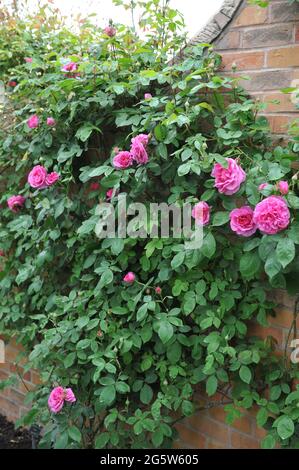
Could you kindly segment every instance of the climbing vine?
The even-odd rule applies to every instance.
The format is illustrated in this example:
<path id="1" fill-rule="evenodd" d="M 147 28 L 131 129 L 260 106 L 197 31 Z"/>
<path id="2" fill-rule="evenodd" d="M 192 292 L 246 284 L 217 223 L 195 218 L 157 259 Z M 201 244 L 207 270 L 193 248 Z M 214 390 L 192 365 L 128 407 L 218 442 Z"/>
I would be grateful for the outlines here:
<path id="1" fill-rule="evenodd" d="M 0 66 L 5 82 L 6 102 L 2 109 L 0 144 L 1 187 L 0 240 L 2 270 L 0 274 L 0 330 L 8 338 L 15 337 L 30 355 L 26 367 L 40 370 L 41 384 L 27 395 L 33 409 L 20 420 L 20 424 L 40 423 L 44 429 L 40 447 L 69 448 L 129 448 L 170 447 L 177 436 L 174 422 L 195 412 L 194 391 L 205 390 L 213 405 L 217 391 L 222 397 L 229 424 L 245 411 L 257 406 L 257 425 L 268 430 L 261 446 L 272 449 L 277 443 L 290 448 L 299 446 L 299 389 L 294 385 L 299 371 L 270 335 L 264 340 L 249 333 L 252 323 L 267 327 L 267 317 L 274 314 L 271 293 L 277 287 L 297 293 L 299 228 L 298 175 L 294 165 L 298 159 L 298 143 L 292 141 L 283 147 L 272 144 L 266 119 L 258 114 L 261 105 L 248 98 L 235 79 L 217 74 L 221 59 L 207 44 L 186 47 L 182 17 L 165 1 L 134 2 L 143 10 L 141 21 L 145 29 L 138 37 L 136 29 L 112 22 L 102 30 L 86 19 L 71 31 L 48 5 L 26 21 L 3 11 L 0 38 Z M 141 202 L 148 208 L 151 203 L 192 204 L 193 224 L 204 228 L 202 247 L 187 250 L 184 238 L 97 238 L 98 203 L 109 202 L 117 209 L 119 198 L 125 195 L 128 203 Z M 1 385 L 10 385 L 12 378 Z"/>

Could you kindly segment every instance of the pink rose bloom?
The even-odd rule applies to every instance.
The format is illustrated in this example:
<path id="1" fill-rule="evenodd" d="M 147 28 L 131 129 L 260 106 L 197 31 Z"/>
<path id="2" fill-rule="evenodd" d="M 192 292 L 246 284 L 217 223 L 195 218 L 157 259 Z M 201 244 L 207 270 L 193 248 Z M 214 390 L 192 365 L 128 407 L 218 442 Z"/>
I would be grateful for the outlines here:
<path id="1" fill-rule="evenodd" d="M 149 135 L 147 134 L 140 134 L 131 139 L 131 145 L 134 146 L 136 144 L 140 144 L 144 146 L 145 148 L 148 145 L 149 141 Z"/>
<path id="2" fill-rule="evenodd" d="M 152 94 L 150 93 L 145 93 L 144 95 L 144 99 L 147 100 L 153 99 L 152 98 Z"/>
<path id="3" fill-rule="evenodd" d="M 62 71 L 69 72 L 74 72 L 76 71 L 78 67 L 77 63 L 73 62 L 70 62 L 68 63 L 62 67 Z"/>
<path id="4" fill-rule="evenodd" d="M 268 187 L 268 183 L 263 183 L 259 185 L 258 190 L 261 191 L 267 188 Z"/>
<path id="5" fill-rule="evenodd" d="M 281 194 L 284 195 L 288 194 L 289 190 L 289 186 L 287 181 L 280 181 L 278 184 L 278 188 Z"/>
<path id="6" fill-rule="evenodd" d="M 210 208 L 208 204 L 204 201 L 200 201 L 202 202 L 197 203 L 192 210 L 192 216 L 195 220 L 198 225 L 206 225 L 209 223 L 210 217 Z"/>
<path id="7" fill-rule="evenodd" d="M 116 28 L 112 27 L 114 26 L 109 25 L 104 28 L 104 33 L 106 34 L 110 37 L 114 37 L 116 34 Z"/>
<path id="8" fill-rule="evenodd" d="M 134 160 L 139 164 L 143 164 L 141 165 L 148 163 L 148 159 L 149 160 L 147 152 L 144 145 L 140 142 L 142 141 L 135 141 L 131 146 L 130 151 L 132 155 Z"/>
<path id="9" fill-rule="evenodd" d="M 132 283 L 134 282 L 136 277 L 134 273 L 133 272 L 129 272 L 123 277 L 123 281 L 126 283 Z"/>
<path id="10" fill-rule="evenodd" d="M 33 59 L 30 57 L 25 57 L 25 59 L 24 59 L 26 63 L 32 63 Z"/>
<path id="11" fill-rule="evenodd" d="M 118 193 L 118 190 L 116 190 L 113 188 L 109 189 L 106 193 L 106 197 L 108 200 L 112 198 L 114 194 L 115 197 Z"/>
<path id="12" fill-rule="evenodd" d="M 48 405 L 50 409 L 53 413 L 57 413 L 60 412 L 63 407 L 64 403 L 64 401 L 70 402 L 72 403 L 76 401 L 76 398 L 71 388 L 66 388 L 66 389 L 60 386 L 54 388 L 50 394 L 48 401 Z"/>
<path id="13" fill-rule="evenodd" d="M 7 200 L 7 204 L 10 210 L 14 212 L 18 212 L 18 210 L 22 208 L 24 204 L 26 199 L 23 196 L 19 195 L 15 195 L 17 196 L 12 196 Z"/>
<path id="14" fill-rule="evenodd" d="M 277 233 L 283 230 L 288 227 L 290 220 L 290 213 L 287 205 L 283 198 L 279 196 L 269 196 L 259 203 L 255 207 L 253 219 L 254 222 L 262 233 L 272 235 Z"/>
<path id="15" fill-rule="evenodd" d="M 220 193 L 227 195 L 231 195 L 235 193 L 239 190 L 241 185 L 246 179 L 246 174 L 242 168 L 237 164 L 235 160 L 231 158 L 227 158 L 228 168 L 224 168 L 221 164 L 217 163 L 214 166 L 212 173 L 212 175 L 215 179 L 215 186 Z"/>
<path id="16" fill-rule="evenodd" d="M 50 126 L 55 126 L 56 122 L 54 118 L 52 117 L 48 117 L 46 121 L 47 125 Z"/>
<path id="17" fill-rule="evenodd" d="M 39 123 L 39 117 L 37 115 L 33 115 L 27 120 L 27 124 L 29 128 L 33 129 L 38 127 Z"/>
<path id="18" fill-rule="evenodd" d="M 96 191 L 100 189 L 100 184 L 97 182 L 92 182 L 90 185 L 90 190 L 92 191 Z"/>
<path id="19" fill-rule="evenodd" d="M 155 289 L 155 291 L 159 296 L 162 292 L 162 290 L 160 286 L 157 286 Z"/>
<path id="20" fill-rule="evenodd" d="M 46 180 L 46 186 L 51 186 L 57 182 L 60 177 L 60 175 L 56 172 L 52 172 L 48 174 L 47 173 Z"/>
<path id="21" fill-rule="evenodd" d="M 118 169 L 125 169 L 133 165 L 133 157 L 130 152 L 126 151 L 120 151 L 113 159 L 113 166 Z"/>
<path id="22" fill-rule="evenodd" d="M 249 237 L 255 233 L 257 229 L 257 224 L 253 221 L 253 217 L 254 211 L 248 206 L 243 206 L 243 207 L 232 210 L 230 214 L 230 224 L 232 231 L 236 232 L 237 234 L 245 237 Z"/>
<path id="23" fill-rule="evenodd" d="M 39 165 L 36 165 L 30 172 L 28 176 L 28 182 L 31 187 L 41 189 L 46 187 L 47 185 L 46 181 L 48 174 L 47 176 L 47 171 L 43 166 Z"/>

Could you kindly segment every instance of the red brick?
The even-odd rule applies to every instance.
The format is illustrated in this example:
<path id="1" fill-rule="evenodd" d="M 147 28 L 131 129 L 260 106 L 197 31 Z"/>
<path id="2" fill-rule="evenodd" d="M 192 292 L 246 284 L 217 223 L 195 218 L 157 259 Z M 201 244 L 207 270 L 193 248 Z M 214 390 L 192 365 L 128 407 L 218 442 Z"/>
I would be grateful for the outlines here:
<path id="1" fill-rule="evenodd" d="M 197 414 L 189 418 L 189 421 L 192 427 L 193 428 L 205 435 L 214 438 L 220 442 L 228 445 L 229 430 L 227 426 L 223 424 L 217 422 L 209 418 L 208 415 L 202 414 Z"/>
<path id="2" fill-rule="evenodd" d="M 243 416 L 238 419 L 235 420 L 231 425 L 231 427 L 239 430 L 245 433 L 250 434 L 252 429 L 252 424 L 251 419 L 247 416 Z M 209 415 L 215 420 L 226 424 L 225 417 L 226 417 L 226 413 L 223 407 L 224 406 L 220 407 L 214 407 L 209 410 Z"/>
<path id="3" fill-rule="evenodd" d="M 248 334 L 252 336 L 257 336 L 261 338 L 261 339 L 265 339 L 269 336 L 271 336 L 276 339 L 278 345 L 282 345 L 283 339 L 283 333 L 281 329 L 280 328 L 270 327 L 264 327 L 256 323 L 251 323 L 248 330 Z"/>
<path id="4" fill-rule="evenodd" d="M 246 436 L 236 432 L 232 432 L 231 437 L 231 439 L 232 447 L 236 449 L 259 449 L 260 445 L 258 440 L 248 436 Z"/>
<path id="5" fill-rule="evenodd" d="M 224 34 L 220 39 L 216 41 L 216 48 L 218 51 L 221 50 L 237 49 L 239 47 L 240 41 L 240 32 L 238 31 L 229 31 Z"/>
<path id="6" fill-rule="evenodd" d="M 268 9 L 266 8 L 258 8 L 255 6 L 246 6 L 241 12 L 234 23 L 233 24 L 234 27 L 246 26 L 263 24 L 266 23 L 268 14 Z"/>
<path id="7" fill-rule="evenodd" d="M 299 42 L 299 26 L 297 26 L 295 32 L 295 42 Z"/>
<path id="8" fill-rule="evenodd" d="M 264 63 L 264 52 L 260 51 L 254 52 L 229 53 L 225 52 L 221 54 L 222 58 L 222 68 L 228 71 L 234 67 L 238 70 L 244 70 L 259 69 L 263 67 Z"/>
<path id="9" fill-rule="evenodd" d="M 292 101 L 292 94 L 286 94 L 278 92 L 272 92 L 274 93 L 269 93 L 262 95 L 256 95 L 260 100 L 262 102 L 266 103 L 267 107 L 265 111 L 270 113 L 274 112 L 294 112 L 298 113 L 298 110 L 295 105 Z M 277 101 L 278 103 L 274 102 L 272 101 Z"/>
<path id="10" fill-rule="evenodd" d="M 267 66 L 272 68 L 283 68 L 293 66 L 299 66 L 299 45 L 294 45 L 296 46 L 282 48 L 278 48 L 267 52 Z"/>
<path id="11" fill-rule="evenodd" d="M 274 317 L 270 316 L 268 316 L 268 320 L 271 325 L 276 325 L 285 328 L 290 328 L 294 319 L 293 312 L 289 310 L 280 308 L 276 308 L 278 309 L 275 309 L 275 315 Z"/>
<path id="12" fill-rule="evenodd" d="M 268 119 L 271 131 L 275 134 L 286 134 L 289 126 L 294 119 L 294 116 L 279 115 L 275 116 L 270 115 L 266 117 Z"/>
<path id="13" fill-rule="evenodd" d="M 224 445 L 215 440 L 209 440 L 207 446 L 207 448 L 212 449 L 222 449 L 227 448 Z"/>
<path id="14" fill-rule="evenodd" d="M 205 448 L 206 440 L 204 436 L 193 430 L 181 423 L 177 423 L 179 424 L 176 424 L 176 428 L 179 433 L 180 439 L 184 442 L 189 446 L 190 444 L 190 448 L 197 449 L 201 449 Z"/>

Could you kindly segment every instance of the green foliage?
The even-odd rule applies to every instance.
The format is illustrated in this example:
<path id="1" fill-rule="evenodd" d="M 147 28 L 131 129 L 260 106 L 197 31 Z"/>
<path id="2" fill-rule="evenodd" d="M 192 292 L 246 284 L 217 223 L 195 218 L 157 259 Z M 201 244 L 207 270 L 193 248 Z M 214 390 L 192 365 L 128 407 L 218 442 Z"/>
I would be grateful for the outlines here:
<path id="1" fill-rule="evenodd" d="M 68 448 L 129 448 L 170 447 L 175 438 L 174 415 L 188 416 L 194 412 L 193 396 L 195 387 L 201 384 L 211 398 L 218 390 L 230 401 L 226 408 L 230 422 L 240 416 L 240 410 L 258 406 L 257 423 L 269 431 L 262 447 L 273 448 L 277 442 L 289 447 L 298 447 L 298 413 L 299 390 L 291 392 L 292 380 L 299 376 L 294 367 L 275 353 L 275 341 L 270 337 L 264 340 L 247 334 L 249 323 L 254 319 L 264 326 L 274 306 L 267 295 L 275 287 L 285 287 L 289 275 L 298 273 L 298 189 L 291 165 L 297 159 L 295 145 L 274 148 L 267 135 L 267 122 L 257 115 L 258 105 L 248 99 L 235 80 L 216 74 L 221 59 L 206 44 L 189 47 L 180 55 L 179 50 L 184 44 L 180 29 L 182 18 L 168 6 L 155 0 L 145 2 L 142 19 L 151 28 L 145 39 L 139 39 L 133 29 L 116 24 L 116 36 L 110 37 L 86 21 L 74 35 L 52 14 L 50 21 L 43 10 L 37 18 L 15 20 L 18 25 L 12 32 L 9 15 L 0 33 L 1 49 L 5 50 L 10 30 L 11 54 L 1 55 L 1 66 L 7 80 L 15 78 L 18 86 L 6 89 L 8 102 L 3 111 L 3 128 L 0 135 L 1 193 L 0 246 L 5 253 L 0 279 L 0 330 L 10 336 L 16 336 L 30 354 L 28 366 L 41 370 L 42 385 L 28 395 L 33 410 L 20 422 L 27 424 L 37 421 L 45 427 L 41 447 Z M 112 187 L 127 195 L 128 202 L 192 204 L 204 199 L 212 208 L 211 222 L 205 229 L 202 249 L 186 251 L 184 241 L 172 238 L 150 239 L 97 239 L 94 230 L 98 219 L 96 205 Z M 228 226 L 229 211 L 244 203 L 256 205 L 263 196 L 256 187 L 267 180 L 274 186 L 281 177 L 290 181 L 288 201 L 292 215 L 291 228 L 272 236 L 257 234 L 249 239 L 235 235 Z M 214 187 L 210 172 L 216 162 L 225 164 L 225 157 L 237 158 L 248 176 L 237 195 L 223 196 Z M 128 148 L 130 138 L 140 133 L 150 134 L 149 164 L 116 171 L 111 164 L 115 147 Z M 38 163 L 62 176 L 53 187 L 35 191 L 26 182 L 29 171 Z M 77 399 L 75 405 L 66 404 L 60 413 L 53 415 L 48 411 L 47 400 L 52 387 L 59 385 L 73 389 Z M 15 194 L 25 195 L 26 204 L 22 211 L 13 214 L 6 206 L 7 198 Z M 60 69 L 69 61 L 77 62 L 79 76 L 66 76 Z M 30 130 L 25 122 L 33 114 L 39 114 L 40 126 Z M 137 281 L 129 285 L 122 283 L 123 274 L 129 271 L 136 273 Z M 45 125 L 48 116 L 55 118 L 55 128 Z M 90 183 L 98 181 L 100 189 L 90 189 Z M 152 93 L 152 99 L 144 100 L 144 93 Z M 32 63 L 24 63 L 25 56 L 32 57 Z M 156 285 L 162 287 L 161 295 L 155 291 Z"/>

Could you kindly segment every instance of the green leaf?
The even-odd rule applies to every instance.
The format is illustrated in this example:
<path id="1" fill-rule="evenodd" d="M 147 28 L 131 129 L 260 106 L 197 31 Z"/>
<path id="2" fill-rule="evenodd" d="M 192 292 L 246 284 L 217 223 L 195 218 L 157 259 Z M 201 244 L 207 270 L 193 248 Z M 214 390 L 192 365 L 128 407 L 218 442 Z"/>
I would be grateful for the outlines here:
<path id="1" fill-rule="evenodd" d="M 261 265 L 261 261 L 258 254 L 250 252 L 251 253 L 247 253 L 243 254 L 240 260 L 240 270 L 242 277 L 246 279 L 250 279 L 254 278 L 257 273 L 259 272 Z"/>
<path id="2" fill-rule="evenodd" d="M 212 233 L 208 233 L 204 238 L 202 248 L 201 246 L 201 251 L 203 255 L 210 259 L 211 258 L 212 258 L 216 251 L 216 242 L 214 236 L 213 237 Z"/>
<path id="3" fill-rule="evenodd" d="M 239 375 L 242 381 L 248 384 L 250 383 L 252 378 L 252 374 L 250 369 L 248 366 L 242 365 L 239 371 Z"/>
<path id="4" fill-rule="evenodd" d="M 144 384 L 140 392 L 140 399 L 143 404 L 148 405 L 151 401 L 153 397 L 153 393 L 152 389 L 148 384 Z"/>
<path id="5" fill-rule="evenodd" d="M 167 135 L 167 128 L 164 126 L 160 124 L 154 128 L 154 134 L 157 140 L 160 141 L 164 141 L 166 139 Z"/>
<path id="6" fill-rule="evenodd" d="M 215 394 L 217 390 L 218 382 L 217 377 L 214 375 L 210 375 L 206 383 L 206 391 L 209 397 Z"/>
<path id="7" fill-rule="evenodd" d="M 290 263 L 292 262 L 295 256 L 295 247 L 294 243 L 291 239 L 287 238 L 283 238 L 278 242 L 276 250 L 277 258 L 277 259 L 281 264 L 284 268 Z"/>
<path id="8" fill-rule="evenodd" d="M 180 266 L 184 262 L 185 258 L 185 252 L 178 252 L 174 257 L 171 262 L 171 266 L 174 270 L 175 269 Z"/>
<path id="9" fill-rule="evenodd" d="M 159 322 L 158 334 L 161 340 L 164 344 L 168 342 L 169 340 L 173 335 L 173 327 L 168 321 L 164 320 L 163 320 Z"/>
<path id="10" fill-rule="evenodd" d="M 101 434 L 100 435 L 96 437 L 95 442 L 95 447 L 96 449 L 100 449 L 105 447 L 109 440 L 109 433 L 105 432 L 101 432 Z"/>
<path id="11" fill-rule="evenodd" d="M 268 416 L 268 412 L 266 408 L 260 408 L 256 416 L 256 420 L 257 424 L 259 427 L 263 427 L 266 422 L 267 422 Z"/>
<path id="12" fill-rule="evenodd" d="M 101 393 L 100 397 L 100 401 L 103 405 L 108 406 L 112 404 L 115 398 L 116 394 L 116 390 L 114 385 L 109 385 L 105 387 L 104 387 Z"/>
<path id="13" fill-rule="evenodd" d="M 282 416 L 284 417 L 280 418 L 277 424 L 277 432 L 280 438 L 284 440 L 289 438 L 294 434 L 295 430 L 294 422 L 291 418 L 287 416 Z"/>
<path id="14" fill-rule="evenodd" d="M 261 448 L 264 449 L 273 449 L 275 447 L 276 443 L 276 441 L 274 437 L 270 434 L 269 433 L 266 437 L 265 436 L 261 442 Z"/>
<path id="15" fill-rule="evenodd" d="M 72 439 L 77 442 L 80 443 L 81 441 L 82 435 L 81 437 L 81 432 L 77 427 L 73 425 L 74 426 L 69 427 L 68 429 L 68 433 L 71 438 Z"/>
<path id="16" fill-rule="evenodd" d="M 221 226 L 225 224 L 229 221 L 230 215 L 230 213 L 228 212 L 218 212 L 214 215 L 213 220 L 213 226 Z"/>

